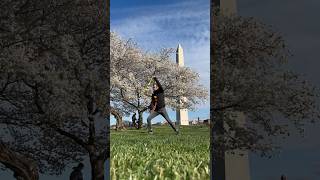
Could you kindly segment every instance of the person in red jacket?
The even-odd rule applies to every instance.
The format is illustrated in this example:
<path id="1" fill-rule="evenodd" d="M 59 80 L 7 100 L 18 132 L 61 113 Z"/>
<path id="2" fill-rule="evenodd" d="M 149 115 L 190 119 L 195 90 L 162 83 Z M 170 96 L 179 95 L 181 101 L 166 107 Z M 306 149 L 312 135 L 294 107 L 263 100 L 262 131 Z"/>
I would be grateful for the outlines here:
<path id="1" fill-rule="evenodd" d="M 151 135 L 153 132 L 151 125 L 151 120 L 155 117 L 159 115 L 159 114 L 163 116 L 168 123 L 176 133 L 177 134 L 179 134 L 179 131 L 172 122 L 169 117 L 165 107 L 165 103 L 164 90 L 160 83 L 156 77 L 152 77 L 155 82 L 153 85 L 153 91 L 150 108 L 150 114 L 147 119 L 147 121 L 148 131 Z"/>

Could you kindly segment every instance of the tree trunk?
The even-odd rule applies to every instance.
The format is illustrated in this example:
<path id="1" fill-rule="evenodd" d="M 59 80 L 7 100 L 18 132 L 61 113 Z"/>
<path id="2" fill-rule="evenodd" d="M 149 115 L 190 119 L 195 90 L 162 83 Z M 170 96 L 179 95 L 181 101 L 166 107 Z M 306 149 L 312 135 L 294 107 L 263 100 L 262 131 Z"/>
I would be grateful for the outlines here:
<path id="1" fill-rule="evenodd" d="M 138 111 L 138 129 L 141 129 L 142 128 L 143 120 L 143 111 Z"/>
<path id="2" fill-rule="evenodd" d="M 132 124 L 133 122 L 133 127 L 137 128 L 135 127 L 137 127 L 136 120 L 137 119 L 133 119 Z"/>
<path id="3" fill-rule="evenodd" d="M 105 161 L 102 157 L 97 156 L 93 153 L 90 153 L 89 156 L 90 156 L 91 170 L 91 174 L 92 180 L 104 180 L 104 175 L 106 170 L 104 165 Z"/>
<path id="4" fill-rule="evenodd" d="M 110 111 L 111 113 L 115 118 L 116 120 L 116 130 L 119 130 L 124 129 L 122 118 L 121 114 L 116 110 L 113 108 L 112 107 Z"/>
<path id="5" fill-rule="evenodd" d="M 225 175 L 225 156 L 224 152 L 219 152 L 211 151 L 212 156 L 211 157 L 211 175 L 212 179 L 217 180 L 225 180 L 226 176 Z"/>
<path id="6" fill-rule="evenodd" d="M 215 112 L 210 108 L 210 113 L 211 141 L 210 145 L 211 155 L 211 179 L 216 180 L 225 180 L 225 152 L 223 147 L 221 147 L 221 144 L 216 143 L 215 139 L 219 136 L 223 136 L 223 113 L 219 113 Z M 210 53 L 210 58 L 212 59 L 210 63 L 210 85 L 211 83 L 210 92 L 211 96 L 210 97 L 210 102 L 213 104 L 217 103 L 218 98 L 224 96 L 219 90 L 220 85 L 216 79 L 222 72 L 218 72 L 217 69 L 223 72 L 221 64 L 221 59 L 218 59 L 216 45 L 215 41 L 218 40 L 216 31 L 217 23 L 217 19 L 215 14 L 216 8 L 220 7 L 220 0 L 214 0 L 210 2 L 210 9 L 211 7 L 210 13 L 211 19 L 210 31 L 212 35 L 210 38 L 210 46 L 211 44 Z M 220 67 L 213 67 L 219 63 Z"/>
<path id="7" fill-rule="evenodd" d="M 14 177 L 18 180 L 38 180 L 39 178 L 37 163 L 34 161 L 22 155 L 12 151 L 6 147 L 6 145 L 1 142 L 0 143 L 0 163 L 14 172 Z"/>

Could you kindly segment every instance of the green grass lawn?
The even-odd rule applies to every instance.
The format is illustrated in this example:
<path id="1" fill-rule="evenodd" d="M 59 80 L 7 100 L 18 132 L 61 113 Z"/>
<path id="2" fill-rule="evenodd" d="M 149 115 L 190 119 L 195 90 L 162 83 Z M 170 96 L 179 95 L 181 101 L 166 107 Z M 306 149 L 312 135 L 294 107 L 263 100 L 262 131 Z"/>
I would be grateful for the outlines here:
<path id="1" fill-rule="evenodd" d="M 175 135 L 174 131 L 168 126 L 153 126 L 154 134 L 150 135 L 147 132 L 145 128 L 138 130 L 111 131 L 111 166 L 110 168 L 112 180 L 118 179 L 125 180 L 133 179 L 140 180 L 154 180 L 159 179 L 163 180 L 182 179 L 198 179 L 204 180 L 209 179 L 209 143 L 210 135 L 208 126 L 185 126 L 180 128 L 180 135 Z"/>

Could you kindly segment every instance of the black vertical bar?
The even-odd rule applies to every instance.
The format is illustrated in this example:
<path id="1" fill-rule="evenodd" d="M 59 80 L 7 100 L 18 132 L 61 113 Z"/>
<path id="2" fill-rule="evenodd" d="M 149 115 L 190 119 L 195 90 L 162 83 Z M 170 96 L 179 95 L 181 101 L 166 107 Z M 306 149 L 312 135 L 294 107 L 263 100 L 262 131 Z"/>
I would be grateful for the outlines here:
<path id="1" fill-rule="evenodd" d="M 220 0 L 213 0 L 214 2 L 214 6 L 216 7 L 220 7 Z"/>
<path id="2" fill-rule="evenodd" d="M 107 158 L 105 166 L 106 171 L 105 178 L 106 179 L 108 180 L 111 179 L 110 174 L 110 113 L 108 113 L 107 118 L 107 122 L 109 129 L 107 139 L 108 144 L 107 148 L 108 148 Z M 103 5 L 105 12 L 105 17 L 106 25 L 107 37 L 109 37 L 107 41 L 108 45 L 109 48 L 110 46 L 110 0 L 104 0 L 101 2 L 104 2 Z M 108 85 L 110 86 L 110 53 L 109 51 L 107 58 L 107 62 L 106 66 L 107 70 L 106 76 L 107 74 L 106 81 L 108 81 Z M 109 93 L 108 91 L 107 102 L 108 102 L 107 107 L 108 111 L 106 112 L 110 112 L 111 109 L 110 104 L 110 88 L 108 88 Z M 109 50 L 110 51 L 110 47 Z"/>
<path id="3" fill-rule="evenodd" d="M 219 92 L 218 88 L 217 88 L 219 84 L 217 83 L 216 79 L 219 73 L 221 72 L 217 69 L 221 70 L 221 65 L 222 65 L 217 56 L 217 50 L 215 47 L 218 35 L 216 31 L 217 23 L 216 18 L 216 14 L 215 10 L 220 7 L 220 0 L 210 0 L 210 19 L 211 17 L 210 25 L 210 30 L 211 34 L 210 39 L 210 80 L 210 104 L 211 102 L 210 109 L 211 131 L 210 138 L 211 136 L 210 143 L 210 159 L 211 157 L 210 170 L 211 180 L 225 180 L 225 152 L 223 148 L 217 144 L 216 145 L 213 137 L 223 135 L 223 113 L 214 113 L 213 108 L 214 103 L 218 103 L 217 98 L 221 98 L 222 92 Z M 220 68 L 214 68 L 218 64 Z"/>

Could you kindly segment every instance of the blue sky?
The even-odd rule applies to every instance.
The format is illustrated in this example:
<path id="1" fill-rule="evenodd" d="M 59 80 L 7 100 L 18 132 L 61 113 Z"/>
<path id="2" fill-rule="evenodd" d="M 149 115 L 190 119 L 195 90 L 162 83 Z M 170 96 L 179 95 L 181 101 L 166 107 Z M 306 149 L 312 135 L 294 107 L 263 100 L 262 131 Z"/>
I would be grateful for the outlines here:
<path id="1" fill-rule="evenodd" d="M 116 32 L 124 38 L 130 38 L 137 42 L 144 50 L 153 52 L 165 47 L 174 48 L 180 43 L 184 49 L 185 65 L 200 73 L 200 83 L 204 85 L 209 90 L 210 71 L 209 67 L 210 59 L 210 23 L 209 0 L 200 0 L 196 1 L 184 0 L 151 0 L 126 1 L 124 0 L 111 0 L 111 30 Z M 207 103 L 199 105 L 195 112 L 189 112 L 189 119 L 194 119 L 198 118 L 203 119 L 209 118 L 209 99 Z M 170 118 L 175 122 L 175 112 L 168 108 Z M 163 117 L 159 116 L 152 121 L 154 122 L 163 121 Z M 144 113 L 144 121 L 145 121 L 149 113 Z M 111 124 L 115 123 L 114 117 L 111 117 Z M 126 119 L 131 120 L 128 116 Z"/>

